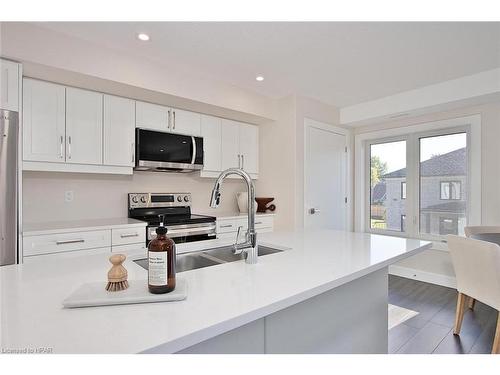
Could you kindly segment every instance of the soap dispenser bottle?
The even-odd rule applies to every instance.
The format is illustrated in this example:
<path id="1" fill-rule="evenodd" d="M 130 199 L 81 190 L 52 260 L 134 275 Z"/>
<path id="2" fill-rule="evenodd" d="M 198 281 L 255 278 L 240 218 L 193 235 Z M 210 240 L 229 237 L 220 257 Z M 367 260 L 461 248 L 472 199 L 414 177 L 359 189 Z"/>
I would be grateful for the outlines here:
<path id="1" fill-rule="evenodd" d="M 175 262 L 176 264 L 176 251 L 175 242 L 166 236 L 167 230 L 163 222 L 163 217 L 161 214 L 160 219 L 160 225 L 156 230 L 157 237 L 151 241 L 148 246 L 148 288 L 150 293 L 157 294 L 162 294 L 170 292 L 175 289 L 176 281 Z"/>

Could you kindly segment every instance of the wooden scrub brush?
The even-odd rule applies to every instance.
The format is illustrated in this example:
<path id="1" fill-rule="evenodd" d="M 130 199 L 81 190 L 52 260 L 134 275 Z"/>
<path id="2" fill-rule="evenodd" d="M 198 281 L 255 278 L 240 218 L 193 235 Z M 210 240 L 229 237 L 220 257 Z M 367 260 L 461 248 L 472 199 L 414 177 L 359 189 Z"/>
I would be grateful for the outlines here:
<path id="1" fill-rule="evenodd" d="M 124 290 L 128 288 L 129 286 L 127 279 L 128 275 L 127 271 L 122 265 L 126 258 L 126 256 L 122 254 L 114 254 L 108 259 L 113 265 L 108 273 L 108 282 L 106 288 L 106 290 L 111 292 Z"/>

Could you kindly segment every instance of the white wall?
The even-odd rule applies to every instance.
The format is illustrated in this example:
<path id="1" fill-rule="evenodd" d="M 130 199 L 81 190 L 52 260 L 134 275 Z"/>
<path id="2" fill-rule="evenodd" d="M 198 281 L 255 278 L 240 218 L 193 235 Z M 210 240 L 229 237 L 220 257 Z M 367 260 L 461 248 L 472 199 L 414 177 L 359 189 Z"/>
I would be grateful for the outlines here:
<path id="1" fill-rule="evenodd" d="M 23 180 L 23 223 L 35 222 L 122 217 L 127 217 L 127 194 L 134 192 L 192 192 L 192 213 L 212 213 L 237 212 L 236 192 L 247 189 L 241 180 L 225 180 L 222 190 L 222 199 L 219 208 L 213 210 L 209 206 L 210 193 L 215 180 L 197 177 L 195 175 L 168 173 L 138 172 L 131 176 L 91 174 L 39 172 L 25 172 Z M 68 203 L 64 201 L 64 191 L 74 191 L 74 201 Z"/>
<path id="2" fill-rule="evenodd" d="M 481 179 L 481 220 L 483 225 L 500 225 L 500 149 L 499 145 L 500 133 L 500 101 L 492 103 L 430 114 L 413 118 L 401 119 L 377 125 L 355 128 L 355 134 L 359 134 L 379 130 L 406 126 L 478 114 L 481 114 L 481 149 L 474 152 L 481 152 Z M 438 250 L 431 250 L 399 262 L 398 266 L 423 272 L 433 274 L 442 279 L 455 277 L 448 252 Z"/>

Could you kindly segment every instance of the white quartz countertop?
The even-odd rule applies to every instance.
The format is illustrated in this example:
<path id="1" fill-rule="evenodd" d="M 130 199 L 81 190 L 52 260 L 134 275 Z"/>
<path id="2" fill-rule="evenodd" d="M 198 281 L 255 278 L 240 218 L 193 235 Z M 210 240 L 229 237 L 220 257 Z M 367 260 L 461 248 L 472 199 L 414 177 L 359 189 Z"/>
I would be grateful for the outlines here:
<path id="1" fill-rule="evenodd" d="M 262 244 L 289 249 L 282 252 L 259 257 L 259 264 L 249 265 L 240 261 L 179 273 L 178 277 L 188 282 L 188 297 L 185 301 L 72 309 L 64 309 L 60 303 L 82 283 L 102 280 L 104 288 L 109 267 L 108 254 L 100 254 L 0 267 L 1 298 L 0 309 L 2 323 L 0 346 L 4 349 L 50 347 L 56 353 L 135 353 L 159 346 L 167 352 L 175 352 L 295 304 L 380 269 L 430 247 L 430 242 L 378 235 L 327 230 L 316 231 L 281 233 L 266 233 L 258 236 Z M 128 270 L 130 282 L 146 282 L 147 272 L 129 260 L 124 263 Z"/>
<path id="2" fill-rule="evenodd" d="M 24 223 L 22 232 L 24 236 L 49 234 L 71 232 L 110 229 L 118 229 L 118 228 L 135 226 L 140 227 L 145 227 L 147 223 L 139 220 L 127 218 L 111 218 L 107 219 L 75 220 L 36 223 Z"/>

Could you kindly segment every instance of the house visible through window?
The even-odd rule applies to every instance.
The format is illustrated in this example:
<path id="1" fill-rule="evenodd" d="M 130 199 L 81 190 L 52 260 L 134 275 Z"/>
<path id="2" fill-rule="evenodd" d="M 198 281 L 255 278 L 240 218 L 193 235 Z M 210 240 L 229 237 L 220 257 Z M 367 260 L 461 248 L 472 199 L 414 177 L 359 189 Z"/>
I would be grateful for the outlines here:
<path id="1" fill-rule="evenodd" d="M 402 231 L 401 216 L 406 214 L 406 207 L 405 202 L 402 198 L 402 188 L 406 181 L 406 141 L 393 141 L 370 145 L 370 228 L 376 230 Z"/>
<path id="2" fill-rule="evenodd" d="M 440 187 L 441 185 L 440 192 L 440 199 L 443 200 L 457 200 L 461 199 L 461 182 L 459 181 L 448 181 L 444 182 L 442 181 Z"/>
<path id="3" fill-rule="evenodd" d="M 370 178 L 370 214 L 368 227 L 373 231 L 395 231 L 425 238 L 439 237 L 449 234 L 463 234 L 466 221 L 468 170 L 468 156 L 467 131 L 460 127 L 459 130 L 445 130 L 441 133 L 433 132 L 401 136 L 400 140 L 368 142 L 368 147 L 370 154 L 369 174 Z"/>

